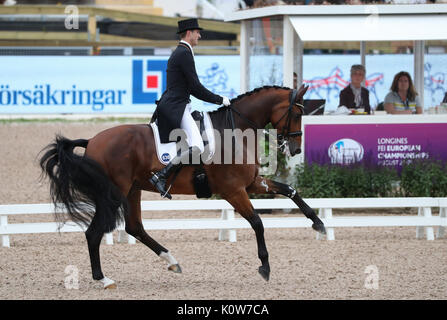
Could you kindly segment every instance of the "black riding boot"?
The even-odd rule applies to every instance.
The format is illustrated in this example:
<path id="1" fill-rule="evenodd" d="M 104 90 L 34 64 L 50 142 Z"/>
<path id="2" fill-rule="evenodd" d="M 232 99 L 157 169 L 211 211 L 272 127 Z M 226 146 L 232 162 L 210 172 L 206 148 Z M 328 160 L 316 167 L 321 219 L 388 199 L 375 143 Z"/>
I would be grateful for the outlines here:
<path id="1" fill-rule="evenodd" d="M 191 160 L 194 153 L 195 155 L 199 149 L 195 147 L 190 147 L 190 148 L 174 158 L 161 170 L 153 174 L 153 175 L 149 180 L 156 188 L 160 193 L 162 197 L 167 197 L 168 199 L 172 199 L 172 197 L 166 189 L 166 182 L 170 175 L 175 171 L 181 167 L 186 164 L 192 164 Z"/>

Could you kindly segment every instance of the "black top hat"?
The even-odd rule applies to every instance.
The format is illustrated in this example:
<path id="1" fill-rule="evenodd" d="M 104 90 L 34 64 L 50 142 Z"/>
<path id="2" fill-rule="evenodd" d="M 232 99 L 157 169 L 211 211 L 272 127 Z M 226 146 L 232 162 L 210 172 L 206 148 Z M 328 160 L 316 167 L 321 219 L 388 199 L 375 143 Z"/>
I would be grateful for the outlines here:
<path id="1" fill-rule="evenodd" d="M 204 30 L 198 25 L 198 21 L 196 18 L 192 18 L 190 19 L 178 21 L 178 29 L 177 34 L 183 33 L 184 32 L 188 30 L 194 30 L 198 29 L 199 30 Z"/>

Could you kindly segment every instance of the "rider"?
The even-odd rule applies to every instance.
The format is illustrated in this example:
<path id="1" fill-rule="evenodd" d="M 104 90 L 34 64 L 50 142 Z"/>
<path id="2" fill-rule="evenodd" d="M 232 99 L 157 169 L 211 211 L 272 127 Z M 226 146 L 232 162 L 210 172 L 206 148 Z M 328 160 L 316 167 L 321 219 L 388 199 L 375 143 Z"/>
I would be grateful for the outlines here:
<path id="1" fill-rule="evenodd" d="M 161 143 L 166 143 L 171 142 L 169 136 L 172 130 L 180 128 L 186 132 L 189 149 L 184 151 L 171 160 L 165 168 L 153 174 L 149 181 L 155 186 L 162 196 L 171 199 L 171 196 L 166 189 L 166 181 L 172 172 L 185 164 L 188 164 L 190 158 L 196 157 L 204 152 L 204 144 L 198 128 L 191 114 L 190 94 L 203 101 L 220 105 L 229 106 L 231 101 L 226 97 L 217 95 L 208 90 L 201 84 L 196 72 L 194 58 L 193 47 L 197 45 L 201 37 L 200 30 L 204 30 L 199 27 L 197 19 L 196 18 L 178 21 L 178 30 L 177 34 L 180 34 L 181 41 L 168 60 L 167 69 L 167 89 L 163 94 L 158 103 L 156 111 Z"/>

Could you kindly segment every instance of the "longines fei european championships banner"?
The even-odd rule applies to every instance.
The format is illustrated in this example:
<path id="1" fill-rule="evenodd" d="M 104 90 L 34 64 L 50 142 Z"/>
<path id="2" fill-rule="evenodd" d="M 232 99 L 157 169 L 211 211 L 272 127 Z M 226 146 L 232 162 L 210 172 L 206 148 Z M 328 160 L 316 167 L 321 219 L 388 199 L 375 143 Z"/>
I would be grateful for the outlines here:
<path id="1" fill-rule="evenodd" d="M 0 114 L 77 113 L 152 113 L 155 108 L 155 102 L 166 87 L 166 67 L 168 56 L 0 56 Z M 349 82 L 349 71 L 352 64 L 360 63 L 360 55 L 304 55 L 303 62 L 304 66 L 303 71 L 304 82 L 310 86 L 305 99 L 326 99 L 326 110 L 334 110 L 338 105 L 339 93 Z M 240 82 L 240 56 L 203 56 L 197 55 L 195 59 L 197 72 L 202 83 L 210 90 L 218 94 L 233 98 L 239 94 Z M 384 99 L 396 73 L 403 70 L 413 73 L 413 56 L 409 54 L 397 54 L 393 55 L 367 55 L 366 60 L 366 85 L 370 91 L 370 105 L 375 106 Z M 437 106 L 441 102 L 447 88 L 447 54 L 426 54 L 424 68 L 424 107 Z M 250 90 L 265 85 L 282 85 L 282 55 L 254 56 L 250 59 Z M 199 110 L 211 110 L 217 106 L 205 103 L 196 99 L 192 99 L 193 108 Z"/>
<path id="2" fill-rule="evenodd" d="M 447 160 L 447 150 L 445 139 L 447 132 L 447 123 L 394 123 L 392 124 L 324 124 L 320 125 L 314 124 L 305 126 L 305 158 L 308 163 L 331 164 L 350 164 L 359 162 L 382 166 L 401 167 L 402 163 L 419 159 Z"/>

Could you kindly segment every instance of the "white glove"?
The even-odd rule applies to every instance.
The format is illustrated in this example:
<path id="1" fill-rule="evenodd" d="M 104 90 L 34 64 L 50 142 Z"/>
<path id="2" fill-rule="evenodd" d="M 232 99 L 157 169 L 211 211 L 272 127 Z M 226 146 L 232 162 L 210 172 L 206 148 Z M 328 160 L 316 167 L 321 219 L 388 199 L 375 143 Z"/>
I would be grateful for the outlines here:
<path id="1" fill-rule="evenodd" d="M 229 106 L 231 104 L 229 98 L 228 98 L 224 96 L 222 96 L 223 99 L 222 104 L 225 106 Z"/>

